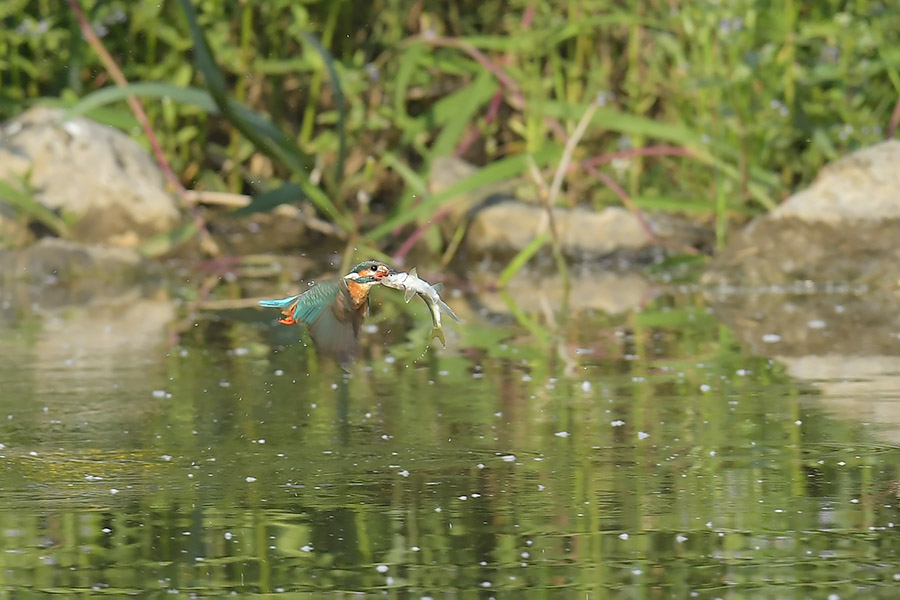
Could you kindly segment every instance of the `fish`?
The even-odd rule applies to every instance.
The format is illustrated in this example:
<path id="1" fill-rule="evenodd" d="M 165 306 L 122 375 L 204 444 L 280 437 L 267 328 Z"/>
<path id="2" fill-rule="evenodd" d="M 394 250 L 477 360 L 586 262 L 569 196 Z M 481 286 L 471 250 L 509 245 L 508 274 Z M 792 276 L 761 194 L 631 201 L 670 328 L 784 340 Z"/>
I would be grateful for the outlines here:
<path id="1" fill-rule="evenodd" d="M 442 314 L 446 314 L 456 322 L 460 322 L 459 318 L 447 304 L 441 299 L 439 294 L 443 287 L 443 283 L 430 284 L 426 281 L 418 277 L 415 267 L 408 272 L 397 272 L 384 277 L 381 281 L 382 285 L 392 288 L 405 291 L 405 299 L 407 303 L 416 295 L 422 298 L 428 307 L 433 321 L 433 327 L 430 338 L 437 337 L 445 348 L 446 343 L 442 325 Z"/>

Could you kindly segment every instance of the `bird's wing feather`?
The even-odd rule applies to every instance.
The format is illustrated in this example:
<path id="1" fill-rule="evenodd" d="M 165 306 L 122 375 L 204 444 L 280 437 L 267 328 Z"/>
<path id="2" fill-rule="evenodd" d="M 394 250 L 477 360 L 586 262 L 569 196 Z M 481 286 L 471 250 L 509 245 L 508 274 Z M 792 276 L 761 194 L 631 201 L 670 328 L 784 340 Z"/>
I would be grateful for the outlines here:
<path id="1" fill-rule="evenodd" d="M 298 295 L 282 299 L 268 300 L 261 300 L 257 303 L 263 307 L 269 307 L 282 309 L 286 309 L 297 301 L 301 297 Z"/>
<path id="2" fill-rule="evenodd" d="M 358 331 L 367 307 L 368 302 L 358 312 L 354 309 L 345 282 L 341 281 L 335 285 L 330 303 L 321 305 L 317 318 L 308 322 L 311 335 L 319 352 L 334 357 L 344 368 L 353 361 L 357 350 L 357 343 Z"/>
<path id="3" fill-rule="evenodd" d="M 339 290 L 339 286 L 336 282 L 326 281 L 317 284 L 301 295 L 297 304 L 294 310 L 293 317 L 297 322 L 304 322 L 311 325 L 316 322 L 325 309 L 333 304 L 338 296 Z"/>

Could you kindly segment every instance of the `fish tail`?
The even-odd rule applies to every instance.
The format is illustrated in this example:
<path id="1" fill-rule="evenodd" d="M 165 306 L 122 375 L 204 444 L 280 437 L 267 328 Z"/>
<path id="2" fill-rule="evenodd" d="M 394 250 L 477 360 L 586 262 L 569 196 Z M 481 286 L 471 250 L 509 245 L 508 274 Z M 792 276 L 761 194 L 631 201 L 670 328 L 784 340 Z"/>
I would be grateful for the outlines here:
<path id="1" fill-rule="evenodd" d="M 446 347 L 446 343 L 445 338 L 442 327 L 434 326 L 431 332 L 430 338 L 438 338 L 441 342 L 443 347 Z"/>
<path id="2" fill-rule="evenodd" d="M 291 325 L 297 323 L 293 316 L 294 310 L 299 300 L 300 295 L 290 297 L 276 300 L 263 300 L 259 301 L 259 305 L 263 307 L 278 308 L 283 316 L 285 318 L 279 320 L 280 323 Z"/>
<path id="3" fill-rule="evenodd" d="M 438 306 L 440 311 L 452 318 L 455 322 L 460 323 L 460 320 L 451 308 L 442 300 L 438 300 Z"/>

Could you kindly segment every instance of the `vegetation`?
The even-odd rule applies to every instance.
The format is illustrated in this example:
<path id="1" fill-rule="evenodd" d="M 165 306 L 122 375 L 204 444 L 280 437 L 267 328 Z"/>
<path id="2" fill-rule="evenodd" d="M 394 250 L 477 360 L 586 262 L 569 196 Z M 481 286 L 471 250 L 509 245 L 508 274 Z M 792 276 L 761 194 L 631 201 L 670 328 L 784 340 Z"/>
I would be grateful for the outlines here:
<path id="1" fill-rule="evenodd" d="M 0 116 L 11 117 L 35 103 L 55 103 L 132 132 L 149 145 L 152 130 L 174 175 L 173 187 L 252 195 L 253 202 L 241 211 L 266 210 L 304 197 L 346 233 L 351 245 L 373 251 L 407 251 L 406 236 L 422 237 L 433 251 L 443 251 L 445 242 L 430 225 L 441 217 L 441 207 L 454 195 L 508 176 L 566 180 L 553 202 L 625 203 L 642 208 L 687 213 L 716 224 L 721 242 L 729 220 L 770 209 L 829 160 L 892 134 L 891 113 L 900 90 L 900 13 L 872 0 L 707 0 L 462 1 L 441 5 L 409 0 L 325 1 L 70 0 L 66 9 L 48 0 L 9 0 L 0 7 Z M 489 167 L 443 193 L 430 194 L 427 183 L 435 158 L 452 154 Z M 130 87 L 114 89 L 115 71 L 87 42 L 78 24 L 79 6 Z M 141 99 L 150 127 L 143 130 L 124 99 L 131 93 Z M 583 134 L 563 165 L 563 148 L 589 110 Z M 544 175 L 535 177 L 532 162 Z"/>

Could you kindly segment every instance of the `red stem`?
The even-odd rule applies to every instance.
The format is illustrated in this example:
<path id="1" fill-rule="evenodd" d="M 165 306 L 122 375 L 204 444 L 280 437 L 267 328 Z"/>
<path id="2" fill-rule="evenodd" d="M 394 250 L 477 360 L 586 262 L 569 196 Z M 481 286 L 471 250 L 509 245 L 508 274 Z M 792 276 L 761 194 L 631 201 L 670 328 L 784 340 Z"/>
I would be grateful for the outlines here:
<path id="1" fill-rule="evenodd" d="M 136 117 L 150 144 L 153 154 L 165 177 L 174 190 L 183 198 L 185 189 L 171 168 L 150 123 L 149 119 L 138 98 L 134 96 L 128 96 L 127 101 L 130 108 Z M 118 86 L 128 87 L 128 81 L 93 29 L 77 0 L 67 0 L 79 23 L 82 32 L 86 40 L 99 56 L 105 68 Z"/>
<path id="2" fill-rule="evenodd" d="M 165 156 L 164 152 L 139 99 L 135 96 L 128 96 L 126 100 L 132 112 L 138 121 L 151 147 L 153 155 L 165 178 L 181 201 L 189 209 L 193 221 L 199 232 L 204 249 L 211 254 L 219 254 L 217 245 L 210 235 L 205 222 L 196 209 L 196 204 L 190 201 L 185 188 L 172 169 Z M 66 0 L 75 15 L 85 39 L 98 55 L 106 70 L 118 86 L 127 87 L 129 83 L 116 62 L 106 49 L 91 25 L 77 0 Z"/>
<path id="3" fill-rule="evenodd" d="M 897 102 L 896 102 L 890 119 L 888 128 L 886 134 L 886 139 L 892 139 L 898 126 L 900 123 L 900 98 L 898 98 Z"/>
<path id="4" fill-rule="evenodd" d="M 671 247 L 672 245 L 656 236 L 640 211 L 637 207 L 628 193 L 613 179 L 592 166 L 582 163 L 586 171 L 597 178 L 614 192 L 622 201 L 625 206 L 636 218 L 650 241 L 655 245 Z M 686 253 L 695 255 L 700 253 L 695 248 L 684 245 L 678 245 L 677 249 Z"/>
<path id="5" fill-rule="evenodd" d="M 446 208 L 438 211 L 425 223 L 419 226 L 401 245 L 394 254 L 392 258 L 397 262 L 401 262 L 427 231 L 431 227 L 446 217 L 450 214 L 450 210 Z"/>
<path id="6" fill-rule="evenodd" d="M 481 134 L 477 127 L 470 127 L 467 135 L 460 142 L 454 152 L 454 156 L 461 157 L 467 152 L 474 142 L 478 140 Z M 494 121 L 498 114 L 503 100 L 503 94 L 499 90 L 492 98 L 487 112 L 485 116 L 485 124 L 488 125 Z"/>

